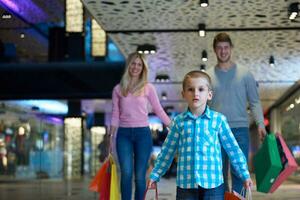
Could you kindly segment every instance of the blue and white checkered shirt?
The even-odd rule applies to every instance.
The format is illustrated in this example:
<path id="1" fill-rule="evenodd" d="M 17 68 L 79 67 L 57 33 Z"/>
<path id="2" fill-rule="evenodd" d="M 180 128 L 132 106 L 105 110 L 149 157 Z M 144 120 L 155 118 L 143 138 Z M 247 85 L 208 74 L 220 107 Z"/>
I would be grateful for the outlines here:
<path id="1" fill-rule="evenodd" d="M 244 180 L 250 178 L 247 163 L 244 155 L 240 149 L 230 129 L 225 116 L 217 112 L 210 110 L 207 105 L 205 112 L 200 116 L 196 117 L 188 110 L 175 117 L 172 123 L 170 131 L 162 147 L 162 149 L 156 160 L 154 169 L 150 175 L 150 178 L 155 181 L 159 181 L 160 177 L 167 171 L 173 159 L 176 152 L 178 153 L 177 174 L 176 185 L 182 188 L 198 188 L 198 185 L 208 189 L 217 187 L 223 183 L 221 145 L 223 146 L 229 157 L 231 163 L 238 173 L 241 179 Z"/>

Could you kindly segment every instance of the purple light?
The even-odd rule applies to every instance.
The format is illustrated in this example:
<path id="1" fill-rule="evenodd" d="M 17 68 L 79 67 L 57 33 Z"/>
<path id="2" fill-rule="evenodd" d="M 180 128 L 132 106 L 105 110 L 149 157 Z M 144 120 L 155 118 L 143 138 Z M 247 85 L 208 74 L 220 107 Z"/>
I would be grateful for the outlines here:
<path id="1" fill-rule="evenodd" d="M 1 4 L 7 7 L 15 12 L 19 12 L 19 7 L 14 3 L 10 0 L 0 0 Z"/>
<path id="2" fill-rule="evenodd" d="M 56 125 L 63 125 L 63 119 L 59 117 L 51 115 L 37 114 L 35 115 L 44 122 Z"/>
<path id="3" fill-rule="evenodd" d="M 30 0 L 14 0 L 14 2 L 13 2 L 10 0 L 0 0 L 0 3 L 5 7 L 9 9 L 18 15 L 26 20 L 31 23 L 39 23 L 47 21 L 47 16 L 45 12 L 34 3 Z"/>
<path id="4" fill-rule="evenodd" d="M 47 119 L 48 121 L 53 123 L 54 124 L 63 124 L 63 120 L 61 118 L 55 117 L 47 117 Z"/>

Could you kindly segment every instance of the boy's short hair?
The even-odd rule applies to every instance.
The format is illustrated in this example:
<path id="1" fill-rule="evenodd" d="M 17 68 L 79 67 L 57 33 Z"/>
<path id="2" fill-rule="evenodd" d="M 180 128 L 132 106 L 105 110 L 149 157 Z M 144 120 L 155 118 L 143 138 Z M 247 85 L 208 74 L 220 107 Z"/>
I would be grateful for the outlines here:
<path id="1" fill-rule="evenodd" d="M 214 37 L 213 44 L 213 48 L 215 49 L 217 45 L 217 43 L 222 42 L 228 42 L 232 48 L 233 46 L 233 44 L 230 37 L 227 33 L 223 32 L 218 34 Z"/>
<path id="2" fill-rule="evenodd" d="M 211 90 L 212 90 L 212 82 L 210 76 L 205 72 L 199 70 L 189 71 L 186 75 L 185 74 L 182 84 L 183 91 L 184 90 L 188 79 L 191 78 L 200 78 L 198 77 L 205 78 L 207 80 L 208 84 L 208 89 Z"/>

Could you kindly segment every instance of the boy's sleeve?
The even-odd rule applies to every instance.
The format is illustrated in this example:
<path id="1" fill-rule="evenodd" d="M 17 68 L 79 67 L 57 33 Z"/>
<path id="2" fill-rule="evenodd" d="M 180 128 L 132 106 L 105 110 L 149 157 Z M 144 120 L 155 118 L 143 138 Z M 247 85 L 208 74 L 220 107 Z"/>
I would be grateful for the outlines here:
<path id="1" fill-rule="evenodd" d="M 172 162 L 177 149 L 179 138 L 179 134 L 177 125 L 174 120 L 173 122 L 172 120 L 170 131 L 167 136 L 162 146 L 161 152 L 159 154 L 155 162 L 154 168 L 153 169 L 150 175 L 150 179 L 157 182 L 159 181 L 161 176 L 164 175 L 170 166 Z"/>
<path id="2" fill-rule="evenodd" d="M 250 175 L 248 169 L 247 161 L 235 138 L 228 124 L 225 116 L 222 116 L 221 124 L 220 128 L 219 137 L 221 141 L 221 143 L 227 154 L 234 169 L 238 172 L 238 176 L 244 181 L 250 178 Z"/>

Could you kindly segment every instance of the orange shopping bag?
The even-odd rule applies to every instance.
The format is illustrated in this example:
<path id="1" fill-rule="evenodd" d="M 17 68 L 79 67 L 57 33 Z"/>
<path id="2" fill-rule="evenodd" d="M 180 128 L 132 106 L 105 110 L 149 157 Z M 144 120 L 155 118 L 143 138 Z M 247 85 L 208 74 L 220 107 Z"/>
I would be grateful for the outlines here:
<path id="1" fill-rule="evenodd" d="M 99 200 L 110 200 L 110 194 L 111 178 L 111 168 L 109 164 L 109 167 L 108 167 L 106 172 L 102 180 L 101 181 L 99 195 Z"/>
<path id="2" fill-rule="evenodd" d="M 99 193 L 99 200 L 110 200 L 110 195 L 111 177 L 111 156 L 110 154 L 103 164 L 92 181 L 91 182 L 89 186 L 89 190 L 94 191 Z"/>
<path id="3" fill-rule="evenodd" d="M 228 192 L 226 191 L 224 196 L 224 200 L 246 200 L 246 198 L 243 196 L 247 196 L 245 194 L 246 190 L 244 187 L 241 192 L 242 193 L 238 193 L 234 191 L 232 192 Z M 251 188 L 250 190 L 250 188 L 246 191 L 248 191 L 247 199 L 250 200 L 252 200 Z"/>
<path id="4" fill-rule="evenodd" d="M 108 174 L 106 174 L 109 170 L 110 163 L 110 159 L 108 157 L 106 160 L 98 171 L 96 175 L 91 182 L 89 186 L 89 190 L 93 191 L 98 192 L 100 193 L 101 187 L 103 184 L 105 178 L 104 177 Z"/>
<path id="5" fill-rule="evenodd" d="M 224 200 L 241 200 L 235 193 L 226 191 L 224 196 Z"/>

